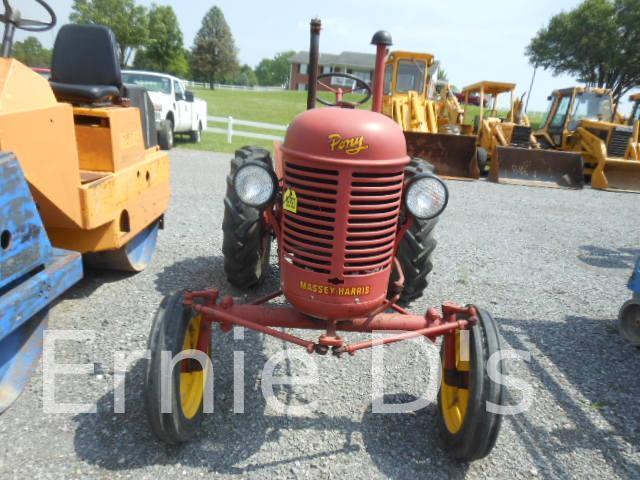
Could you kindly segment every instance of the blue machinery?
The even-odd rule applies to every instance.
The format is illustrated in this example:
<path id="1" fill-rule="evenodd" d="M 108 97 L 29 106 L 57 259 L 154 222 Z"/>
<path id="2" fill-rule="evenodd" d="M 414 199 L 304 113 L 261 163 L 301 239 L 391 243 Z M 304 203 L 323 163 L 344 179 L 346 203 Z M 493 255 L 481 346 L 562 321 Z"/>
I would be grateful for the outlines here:
<path id="1" fill-rule="evenodd" d="M 43 336 L 47 323 L 49 304 L 83 277 L 81 254 L 57 249 L 51 246 L 36 206 L 20 166 L 14 155 L 2 153 L 0 157 L 0 415 L 12 404 L 23 390 L 42 352 Z"/>
<path id="2" fill-rule="evenodd" d="M 629 281 L 628 287 L 633 293 L 633 298 L 624 304 L 620 312 L 618 320 L 618 328 L 622 336 L 626 339 L 633 345 L 640 347 L 640 257 L 635 266 L 634 271 Z"/>

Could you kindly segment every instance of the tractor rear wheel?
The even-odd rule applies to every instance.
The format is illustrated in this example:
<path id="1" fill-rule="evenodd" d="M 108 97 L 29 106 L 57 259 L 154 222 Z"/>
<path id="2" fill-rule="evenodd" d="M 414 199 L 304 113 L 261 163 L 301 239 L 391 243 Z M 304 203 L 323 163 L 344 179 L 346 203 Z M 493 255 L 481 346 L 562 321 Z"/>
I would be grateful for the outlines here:
<path id="1" fill-rule="evenodd" d="M 413 301 L 421 297 L 428 284 L 428 276 L 433 269 L 432 254 L 437 246 L 437 242 L 434 236 L 434 230 L 437 223 L 437 219 L 425 220 L 414 219 L 412 227 L 407 231 L 398 248 L 397 257 L 401 265 L 405 279 L 405 284 L 398 303 L 402 306 L 407 306 Z M 430 163 L 420 158 L 414 158 L 405 171 L 405 179 L 409 179 L 421 173 L 433 173 L 434 169 Z M 397 277 L 394 273 L 391 279 L 390 287 Z M 389 291 L 391 296 L 393 291 L 391 287 Z"/>
<path id="2" fill-rule="evenodd" d="M 228 281 L 235 287 L 245 289 L 257 287 L 264 279 L 269 267 L 271 243 L 271 233 L 261 210 L 242 203 L 234 188 L 233 179 L 236 171 L 247 162 L 261 162 L 273 168 L 271 156 L 268 150 L 261 148 L 248 146 L 236 151 L 235 157 L 231 162 L 231 169 L 227 179 L 227 190 L 224 202 L 225 208 L 223 223 L 223 244 L 224 268 Z"/>

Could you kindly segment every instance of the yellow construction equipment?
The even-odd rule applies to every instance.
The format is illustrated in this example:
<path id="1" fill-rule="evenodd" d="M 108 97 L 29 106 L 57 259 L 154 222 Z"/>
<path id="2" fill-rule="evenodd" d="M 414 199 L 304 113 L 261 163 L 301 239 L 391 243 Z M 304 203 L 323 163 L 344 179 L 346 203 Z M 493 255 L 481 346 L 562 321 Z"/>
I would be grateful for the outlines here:
<path id="1" fill-rule="evenodd" d="M 633 104 L 631 115 L 627 121 L 628 125 L 634 129 L 629 145 L 629 148 L 625 156 L 626 159 L 635 160 L 640 160 L 640 144 L 639 140 L 640 120 L 640 93 L 632 95 L 629 99 Z"/>
<path id="2" fill-rule="evenodd" d="M 534 186 L 578 188 L 583 187 L 582 161 L 579 155 L 575 154 L 541 150 L 532 132 L 529 120 L 522 108 L 522 100 L 515 97 L 516 85 L 512 83 L 489 81 L 482 81 L 464 88 L 461 92 L 465 100 L 465 122 L 473 124 L 473 132 L 477 137 L 477 162 L 482 173 L 489 166 L 489 179 L 494 182 Z M 498 109 L 498 100 L 501 95 L 509 95 L 509 109 L 507 115 L 501 115 Z M 469 104 L 469 99 L 474 95 L 480 100 L 477 109 Z"/>
<path id="3" fill-rule="evenodd" d="M 479 179 L 480 174 L 475 158 L 475 138 L 470 135 L 455 134 L 451 127 L 454 123 L 448 116 L 454 114 L 455 105 L 444 101 L 440 106 L 436 98 L 436 82 L 434 78 L 437 67 L 433 54 L 397 51 L 390 53 L 386 61 L 384 82 L 383 113 L 401 125 L 405 133 L 409 156 L 422 158 L 433 164 L 436 173 L 447 178 Z"/>
<path id="4" fill-rule="evenodd" d="M 156 238 L 170 198 L 169 159 L 156 145 L 154 110 L 144 88 L 123 85 L 114 34 L 105 27 L 93 25 L 67 25 L 60 29 L 54 46 L 51 82 L 13 58 L 0 58 L 0 141 L 2 150 L 15 153 L 30 186 L 48 235 L 54 246 L 87 254 L 86 259 L 95 266 L 128 271 L 140 271 L 148 264 L 155 248 Z M 11 52 L 10 42 L 5 39 L 4 51 Z"/>
<path id="5" fill-rule="evenodd" d="M 638 122 L 632 116 L 627 126 L 615 122 L 613 101 L 611 91 L 605 89 L 578 87 L 572 87 L 554 91 L 550 97 L 550 106 L 540 130 L 534 134 L 543 147 L 580 153 L 584 160 L 584 175 L 591 178 L 591 186 L 598 189 L 640 192 L 640 161 L 638 157 Z"/>

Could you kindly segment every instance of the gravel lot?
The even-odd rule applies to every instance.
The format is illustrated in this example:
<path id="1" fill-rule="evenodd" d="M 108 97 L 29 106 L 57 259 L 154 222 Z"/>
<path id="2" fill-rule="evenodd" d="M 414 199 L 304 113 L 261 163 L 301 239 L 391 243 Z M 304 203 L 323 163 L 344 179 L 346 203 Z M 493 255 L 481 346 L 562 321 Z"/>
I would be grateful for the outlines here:
<path id="1" fill-rule="evenodd" d="M 280 415 L 265 403 L 260 388 L 261 371 L 268 357 L 280 351 L 291 352 L 297 348 L 249 331 L 238 337 L 217 335 L 214 350 L 216 413 L 207 417 L 199 440 L 178 449 L 159 444 L 150 434 L 141 400 L 143 361 L 134 362 L 126 381 L 126 414 L 114 415 L 114 351 L 144 350 L 152 317 L 163 295 L 180 288 L 216 287 L 240 297 L 224 280 L 221 253 L 222 200 L 229 156 L 176 150 L 173 154 L 174 198 L 152 267 L 136 277 L 92 272 L 57 305 L 50 316 L 50 328 L 95 330 L 94 343 L 60 342 L 56 357 L 59 363 L 95 363 L 94 375 L 62 376 L 56 380 L 56 400 L 63 403 L 97 403 L 97 413 L 43 414 L 42 373 L 40 369 L 17 404 L 0 419 L 0 478 L 167 478 L 171 476 L 281 478 L 543 478 L 640 478 L 640 351 L 629 346 L 616 334 L 613 322 L 622 303 L 630 296 L 625 286 L 635 258 L 640 254 L 640 196 L 587 190 L 581 192 L 496 185 L 483 182 L 449 182 L 452 200 L 439 228 L 434 274 L 427 296 L 413 307 L 418 312 L 447 298 L 486 306 L 500 322 L 505 346 L 530 352 L 530 361 L 511 361 L 510 372 L 532 386 L 533 404 L 526 413 L 506 418 L 494 454 L 482 461 L 463 466 L 449 459 L 438 446 L 435 403 L 413 414 L 372 415 L 371 351 L 348 358 L 314 357 L 322 376 L 319 385 L 283 385 L 276 390 L 281 401 L 295 406 L 317 400 L 316 409 L 304 417 Z M 386 402 L 408 402 L 423 394 L 428 378 L 424 350 L 414 343 L 402 343 L 385 349 Z M 245 351 L 245 414 L 233 414 L 233 350 Z M 282 372 L 305 373 L 302 364 L 284 361 Z M 255 296 L 277 288 L 276 271 Z M 522 399 L 518 388 L 511 388 L 511 403 Z"/>

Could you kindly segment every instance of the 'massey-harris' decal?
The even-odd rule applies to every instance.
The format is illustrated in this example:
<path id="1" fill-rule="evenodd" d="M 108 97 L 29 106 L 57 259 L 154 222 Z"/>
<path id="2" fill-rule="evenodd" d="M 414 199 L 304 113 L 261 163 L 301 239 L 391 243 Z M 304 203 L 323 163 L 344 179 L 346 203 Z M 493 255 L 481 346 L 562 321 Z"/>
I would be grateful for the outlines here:
<path id="1" fill-rule="evenodd" d="M 345 287 L 329 285 L 323 285 L 312 283 L 302 280 L 299 283 L 299 287 L 303 290 L 308 291 L 315 294 L 331 296 L 352 297 L 371 294 L 371 286 L 367 285 L 351 287 Z"/>
<path id="2" fill-rule="evenodd" d="M 365 140 L 365 136 L 360 136 L 344 138 L 339 134 L 335 133 L 328 136 L 330 147 L 332 152 L 343 151 L 348 155 L 356 155 L 368 149 L 369 147 Z"/>

